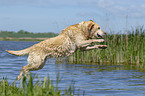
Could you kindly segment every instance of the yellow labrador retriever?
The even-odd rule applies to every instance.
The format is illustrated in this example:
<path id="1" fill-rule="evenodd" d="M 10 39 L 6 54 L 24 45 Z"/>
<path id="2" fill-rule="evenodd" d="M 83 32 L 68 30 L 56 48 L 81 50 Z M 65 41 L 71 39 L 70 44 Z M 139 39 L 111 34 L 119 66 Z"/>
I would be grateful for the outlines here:
<path id="1" fill-rule="evenodd" d="M 49 38 L 30 47 L 23 50 L 18 51 L 14 51 L 6 50 L 8 52 L 14 55 L 18 55 L 19 56 L 29 54 L 27 61 L 28 61 L 28 65 L 27 66 L 23 66 L 19 75 L 17 78 L 19 80 L 22 76 L 23 72 L 25 72 L 25 76 L 28 71 L 29 71 L 42 69 L 45 64 L 46 59 L 50 57 L 57 57 L 64 56 L 68 56 L 75 52 L 78 49 L 82 50 L 82 51 L 95 49 L 96 48 L 107 48 L 107 45 L 97 45 L 89 46 L 91 43 L 96 42 L 104 42 L 104 39 L 92 39 L 96 37 L 99 38 L 103 38 L 103 37 L 105 34 L 101 29 L 99 25 L 91 20 L 87 22 L 84 21 L 74 25 L 72 25 L 63 30 L 62 31 L 58 36 L 51 38 Z"/>

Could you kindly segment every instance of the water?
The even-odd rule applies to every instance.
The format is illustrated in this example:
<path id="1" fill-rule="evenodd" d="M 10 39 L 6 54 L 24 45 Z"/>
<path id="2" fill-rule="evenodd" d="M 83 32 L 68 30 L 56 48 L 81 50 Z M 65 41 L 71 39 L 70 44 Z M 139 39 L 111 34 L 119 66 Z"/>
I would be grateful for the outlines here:
<path id="1" fill-rule="evenodd" d="M 59 72 L 61 80 L 58 87 L 63 88 L 67 88 L 70 83 L 71 85 L 72 81 L 75 82 L 75 88 L 80 90 L 80 93 L 84 93 L 82 92 L 85 91 L 85 95 L 88 96 L 139 96 L 145 96 L 145 72 L 138 70 L 132 66 L 120 65 L 103 65 L 75 64 L 71 64 L 63 63 L 57 64 L 55 58 L 51 58 L 47 60 L 46 64 L 43 69 L 36 71 L 31 71 L 32 75 L 38 74 L 41 77 L 42 81 L 44 77 L 49 75 L 50 79 L 54 81 L 56 81 L 56 77 Z M 27 64 L 27 56 L 15 56 L 7 53 L 5 50 L 18 50 L 26 48 L 38 42 L 33 42 L 13 41 L 0 41 L 0 81 L 3 77 L 7 77 L 9 82 L 12 83 L 16 78 L 19 74 L 21 70 L 21 68 Z"/>

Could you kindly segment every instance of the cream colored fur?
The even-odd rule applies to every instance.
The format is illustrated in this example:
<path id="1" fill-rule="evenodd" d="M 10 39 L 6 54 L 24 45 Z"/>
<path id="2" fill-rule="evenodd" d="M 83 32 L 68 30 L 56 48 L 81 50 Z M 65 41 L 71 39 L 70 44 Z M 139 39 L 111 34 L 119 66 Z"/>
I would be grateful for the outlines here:
<path id="1" fill-rule="evenodd" d="M 91 20 L 87 22 L 84 21 L 80 23 L 73 25 L 70 26 L 63 30 L 62 31 L 57 37 L 49 38 L 41 42 L 23 50 L 17 51 L 11 51 L 7 50 L 7 52 L 11 53 L 11 54 L 20 56 L 23 55 L 29 54 L 27 61 L 28 61 L 28 65 L 24 66 L 21 71 L 18 77 L 16 78 L 19 80 L 24 72 L 25 72 L 25 76 L 28 71 L 29 71 L 42 69 L 45 64 L 46 59 L 50 57 L 57 57 L 64 56 L 68 56 L 75 52 L 78 48 L 79 49 L 82 51 L 91 50 L 97 48 L 107 48 L 107 45 L 95 45 L 90 47 L 89 45 L 94 42 L 104 42 L 104 39 L 94 39 L 92 38 L 99 37 L 97 38 L 102 38 L 105 33 L 101 30 L 99 25 Z"/>

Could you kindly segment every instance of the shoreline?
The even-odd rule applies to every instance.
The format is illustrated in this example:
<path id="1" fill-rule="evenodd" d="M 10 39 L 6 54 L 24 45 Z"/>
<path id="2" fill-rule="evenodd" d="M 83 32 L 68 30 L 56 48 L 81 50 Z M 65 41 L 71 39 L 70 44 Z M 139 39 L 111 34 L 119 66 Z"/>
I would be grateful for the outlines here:
<path id="1" fill-rule="evenodd" d="M 15 38 L 9 37 L 5 37 L 7 38 L 0 37 L 0 41 L 42 41 L 48 38 L 38 38 L 26 37 Z"/>

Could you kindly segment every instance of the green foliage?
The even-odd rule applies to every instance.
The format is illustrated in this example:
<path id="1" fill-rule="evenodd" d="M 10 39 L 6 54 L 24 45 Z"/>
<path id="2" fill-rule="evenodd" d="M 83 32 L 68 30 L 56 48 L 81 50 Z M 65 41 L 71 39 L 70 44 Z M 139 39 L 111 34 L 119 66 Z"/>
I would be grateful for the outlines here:
<path id="1" fill-rule="evenodd" d="M 126 34 L 108 34 L 105 38 L 104 37 L 105 41 L 104 43 L 97 43 L 98 45 L 101 44 L 105 45 L 106 44 L 108 46 L 107 49 L 98 49 L 84 52 L 80 52 L 79 50 L 72 56 L 68 58 L 67 59 L 68 62 L 79 63 L 84 63 L 84 62 L 100 64 L 101 63 L 112 63 L 110 64 L 116 63 L 114 64 L 123 63 L 130 63 L 141 64 L 145 63 L 145 30 L 143 30 L 143 27 L 139 27 L 132 31 L 130 31 Z"/>
<path id="2" fill-rule="evenodd" d="M 45 33 L 35 33 L 29 32 L 22 30 L 21 30 L 17 32 L 11 31 L 0 31 L 0 37 L 4 38 L 8 37 L 17 38 L 22 37 L 26 37 L 39 38 L 48 38 L 57 36 L 59 34 L 51 33 L 53 32 Z"/>
<path id="3" fill-rule="evenodd" d="M 45 76 L 43 81 L 42 83 L 39 77 L 38 78 L 39 80 L 34 84 L 33 80 L 34 80 L 30 74 L 29 76 L 29 80 L 26 80 L 26 77 L 23 77 L 21 80 L 19 87 L 18 88 L 15 82 L 14 82 L 11 84 L 9 84 L 7 79 L 3 78 L 4 79 L 0 81 L 0 96 L 73 96 L 74 92 L 74 88 L 73 85 L 69 85 L 68 89 L 64 90 L 60 90 L 58 86 L 58 84 L 60 80 L 59 81 L 59 76 L 57 76 L 57 82 L 56 86 L 54 86 L 50 79 L 46 77 Z M 79 96 L 79 94 L 76 95 Z"/>

